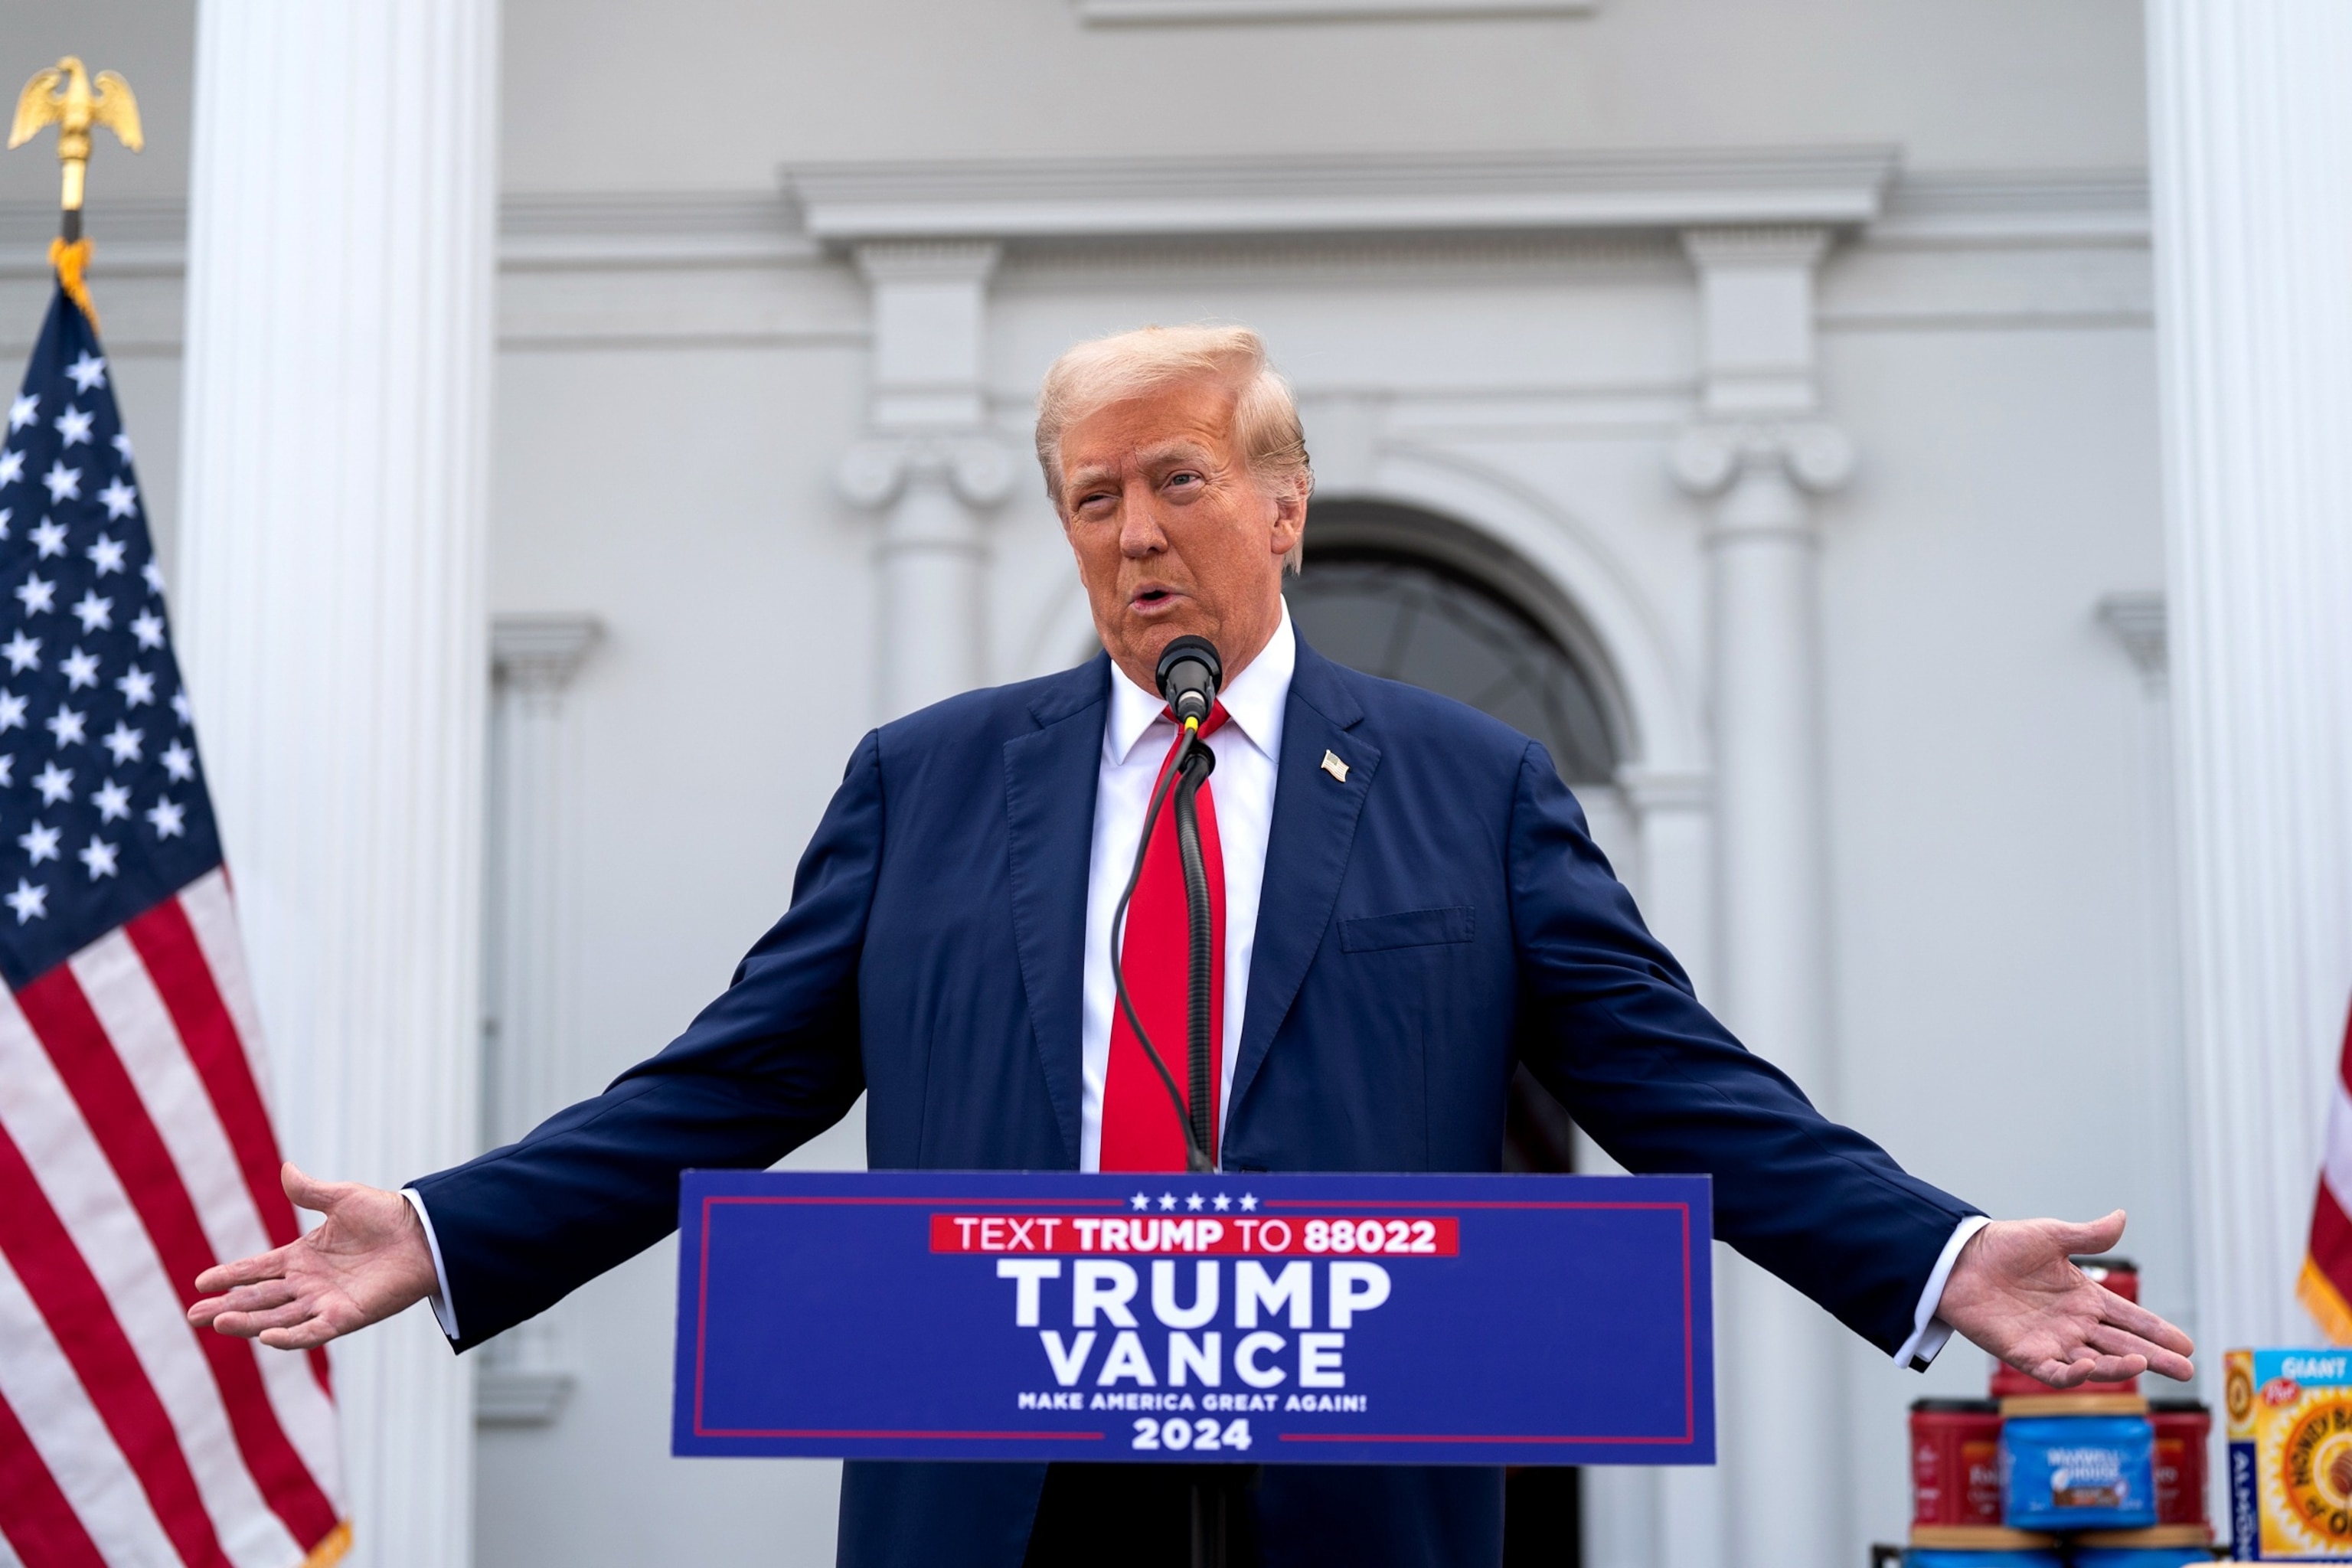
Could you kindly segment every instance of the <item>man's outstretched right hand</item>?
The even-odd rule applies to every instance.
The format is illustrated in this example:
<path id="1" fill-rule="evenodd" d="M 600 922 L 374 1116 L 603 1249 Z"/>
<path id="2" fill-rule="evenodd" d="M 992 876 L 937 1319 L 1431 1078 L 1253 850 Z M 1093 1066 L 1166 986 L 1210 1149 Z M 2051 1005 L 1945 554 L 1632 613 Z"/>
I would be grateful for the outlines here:
<path id="1" fill-rule="evenodd" d="M 306 1350 L 395 1314 L 432 1295 L 437 1285 L 429 1244 L 415 1212 L 402 1195 L 354 1183 L 320 1183 L 310 1178 L 289 1162 L 280 1172 L 286 1195 L 299 1207 L 325 1215 L 324 1222 L 286 1247 L 207 1269 L 194 1283 L 199 1291 L 213 1292 L 188 1309 L 190 1322 L 285 1350 Z"/>

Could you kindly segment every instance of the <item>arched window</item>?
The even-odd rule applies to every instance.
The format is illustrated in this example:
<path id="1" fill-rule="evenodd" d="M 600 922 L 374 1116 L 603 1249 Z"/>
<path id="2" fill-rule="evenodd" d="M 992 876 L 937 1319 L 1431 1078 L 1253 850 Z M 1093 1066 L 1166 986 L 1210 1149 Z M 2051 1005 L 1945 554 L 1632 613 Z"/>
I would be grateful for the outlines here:
<path id="1" fill-rule="evenodd" d="M 1563 777 L 1572 784 L 1607 784 L 1622 755 L 1606 686 L 1592 677 L 1580 622 L 1557 595 L 1544 592 L 1534 570 L 1452 520 L 1393 504 L 1344 500 L 1317 503 L 1310 511 L 1304 571 L 1286 587 L 1295 621 L 1306 640 L 1326 657 L 1367 673 L 1423 687 L 1474 706 L 1544 743 Z"/>

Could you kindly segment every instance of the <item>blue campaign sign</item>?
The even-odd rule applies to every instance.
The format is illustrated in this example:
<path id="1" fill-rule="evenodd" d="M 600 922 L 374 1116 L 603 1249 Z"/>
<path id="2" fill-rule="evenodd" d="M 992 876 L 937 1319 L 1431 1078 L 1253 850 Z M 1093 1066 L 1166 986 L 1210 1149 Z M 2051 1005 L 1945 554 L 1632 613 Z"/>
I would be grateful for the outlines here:
<path id="1" fill-rule="evenodd" d="M 1280 1463 L 1705 1464 L 1714 1460 L 1708 1180 L 1703 1176 L 1370 1175 L 688 1172 L 683 1180 L 674 1453 L 880 1458 Z"/>

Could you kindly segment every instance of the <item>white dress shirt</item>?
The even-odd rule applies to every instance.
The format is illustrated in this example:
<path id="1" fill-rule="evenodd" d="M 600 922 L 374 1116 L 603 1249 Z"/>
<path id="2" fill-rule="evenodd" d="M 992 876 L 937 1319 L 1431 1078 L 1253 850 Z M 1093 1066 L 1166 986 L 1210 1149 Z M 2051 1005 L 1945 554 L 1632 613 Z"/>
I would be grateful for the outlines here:
<path id="1" fill-rule="evenodd" d="M 1240 1042 L 1274 802 L 1284 715 L 1296 661 L 1296 638 L 1286 603 L 1280 624 L 1267 645 L 1218 695 L 1227 720 L 1206 742 L 1217 760 L 1209 783 L 1223 866 L 1226 911 L 1221 1074 L 1215 1108 L 1220 1141 Z M 1151 794 L 1177 730 L 1161 696 L 1147 690 L 1113 666 L 1109 712 L 1103 735 L 1090 857 L 1081 1016 L 1082 1079 L 1080 1169 L 1099 1170 L 1101 1121 L 1116 998 L 1111 956 L 1111 922 L 1133 865 Z M 1172 1064 L 1182 1043 L 1155 1042 Z"/>
<path id="2" fill-rule="evenodd" d="M 1216 1114 L 1222 1136 L 1244 1023 L 1287 698 L 1297 663 L 1296 636 L 1286 605 L 1271 641 L 1219 694 L 1228 719 L 1207 742 L 1217 759 L 1210 782 L 1226 883 L 1226 923 L 1222 1059 Z M 1111 963 L 1110 925 L 1139 843 L 1143 818 L 1176 728 L 1160 696 L 1144 689 L 1114 665 L 1110 678 L 1110 706 L 1101 747 L 1089 866 L 1081 1010 L 1082 1094 L 1080 1169 L 1099 1171 L 1102 1111 L 1116 996 Z M 1894 1355 L 1897 1363 L 1924 1367 L 1941 1351 L 1952 1330 L 1933 1315 L 1958 1251 L 1986 1221 L 1979 1216 L 1961 1222 L 1948 1241 L 1917 1303 L 1913 1333 Z M 437 1288 L 431 1305 L 446 1334 L 457 1338 L 456 1313 L 422 1196 L 407 1188 L 433 1250 Z"/>

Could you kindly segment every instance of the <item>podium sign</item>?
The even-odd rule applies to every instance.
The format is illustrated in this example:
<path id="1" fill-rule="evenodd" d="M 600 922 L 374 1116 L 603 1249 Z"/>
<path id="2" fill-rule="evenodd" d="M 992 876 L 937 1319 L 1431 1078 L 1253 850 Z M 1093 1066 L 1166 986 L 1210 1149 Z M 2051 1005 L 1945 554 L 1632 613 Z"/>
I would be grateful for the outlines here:
<path id="1" fill-rule="evenodd" d="M 1429 1464 L 1706 1464 L 1714 1460 L 1708 1183 L 1706 1177 L 688 1172 L 684 1179 L 673 1452 L 680 1455 L 991 1460 Z"/>

